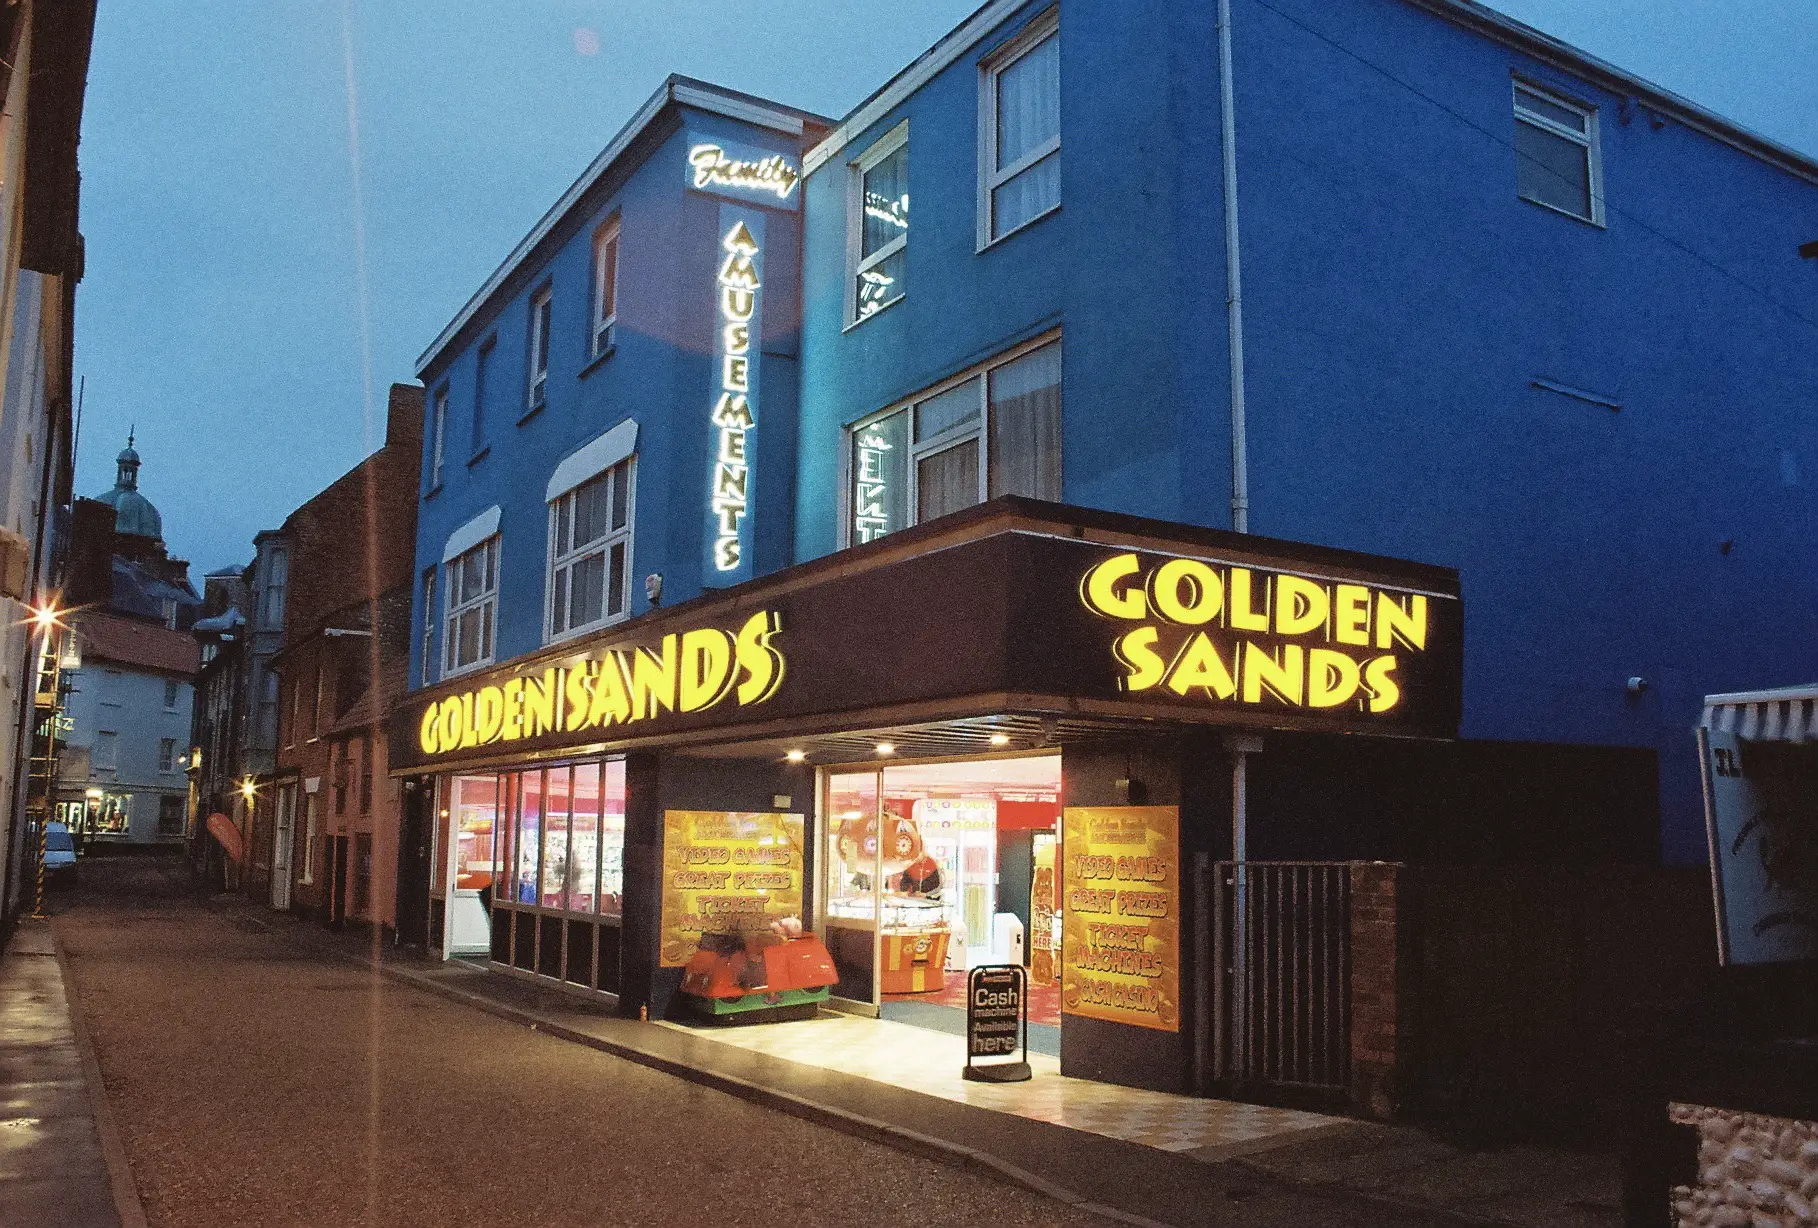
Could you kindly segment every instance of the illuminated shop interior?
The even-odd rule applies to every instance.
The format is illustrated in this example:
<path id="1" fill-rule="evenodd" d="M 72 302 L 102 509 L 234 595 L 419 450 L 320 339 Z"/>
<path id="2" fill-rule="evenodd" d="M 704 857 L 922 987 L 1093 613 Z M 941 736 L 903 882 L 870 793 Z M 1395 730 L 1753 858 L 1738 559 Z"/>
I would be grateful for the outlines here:
<path id="1" fill-rule="evenodd" d="M 1020 963 L 1029 968 L 1031 1047 L 1058 1050 L 1060 916 L 1056 858 L 1061 814 L 1061 757 L 1052 753 L 941 762 L 894 762 L 825 771 L 821 830 L 825 935 L 841 977 L 835 996 L 896 1021 L 958 1033 L 964 1028 L 966 972 L 982 964 Z"/>
<path id="2" fill-rule="evenodd" d="M 618 929 L 622 913 L 625 785 L 623 759 L 593 760 L 440 778 L 431 895 L 432 918 L 439 918 L 444 955 L 484 958 L 584 988 L 617 991 Z"/>

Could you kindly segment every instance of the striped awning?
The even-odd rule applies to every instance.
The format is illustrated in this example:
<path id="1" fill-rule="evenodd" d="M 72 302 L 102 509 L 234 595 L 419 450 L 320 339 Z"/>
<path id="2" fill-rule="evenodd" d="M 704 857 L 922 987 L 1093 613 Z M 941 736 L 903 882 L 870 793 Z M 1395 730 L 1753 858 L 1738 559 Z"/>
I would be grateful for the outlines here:
<path id="1" fill-rule="evenodd" d="M 1745 740 L 1801 743 L 1809 741 L 1818 742 L 1818 684 L 1765 691 L 1712 695 L 1705 698 L 1701 727 L 1733 734 Z"/>

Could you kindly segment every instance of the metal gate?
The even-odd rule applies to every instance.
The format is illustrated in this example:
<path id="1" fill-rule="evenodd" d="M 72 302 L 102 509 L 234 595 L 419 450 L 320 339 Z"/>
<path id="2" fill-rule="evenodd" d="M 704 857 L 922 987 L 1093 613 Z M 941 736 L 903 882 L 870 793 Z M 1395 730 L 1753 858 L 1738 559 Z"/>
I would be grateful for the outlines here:
<path id="1" fill-rule="evenodd" d="M 1229 1084 L 1257 1083 L 1317 1092 L 1347 1092 L 1350 1074 L 1351 862 L 1216 862 L 1213 883 L 1214 974 L 1213 1047 L 1215 1077 Z"/>

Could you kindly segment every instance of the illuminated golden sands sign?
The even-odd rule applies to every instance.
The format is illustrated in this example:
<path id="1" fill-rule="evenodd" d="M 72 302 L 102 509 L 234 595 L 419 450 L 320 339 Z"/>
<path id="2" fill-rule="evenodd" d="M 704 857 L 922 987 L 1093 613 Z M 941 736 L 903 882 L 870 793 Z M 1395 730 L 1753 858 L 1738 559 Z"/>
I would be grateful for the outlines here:
<path id="1" fill-rule="evenodd" d="M 1167 1031 L 1179 1029 L 1179 821 L 1177 807 L 1068 808 L 1063 811 L 1062 1006 L 1065 1013 Z"/>
<path id="2" fill-rule="evenodd" d="M 611 648 L 599 654 L 445 698 L 426 707 L 419 721 L 419 744 L 424 754 L 433 755 L 554 734 L 631 725 L 656 719 L 661 713 L 699 713 L 730 701 L 741 707 L 765 703 L 775 694 L 784 677 L 785 659 L 773 642 L 781 627 L 776 613 L 762 612 L 752 615 L 736 633 L 712 627 L 665 635 L 656 647 Z"/>
<path id="3" fill-rule="evenodd" d="M 1147 565 L 1131 552 L 1097 563 L 1082 578 L 1079 595 L 1088 609 L 1105 618 L 1136 625 L 1116 638 L 1113 651 L 1123 672 L 1119 685 L 1127 693 L 1157 692 L 1253 705 L 1270 703 L 1306 710 L 1352 707 L 1371 714 L 1390 713 L 1402 700 L 1397 670 L 1405 655 L 1427 650 L 1430 601 L 1422 594 L 1182 558 Z"/>
<path id="4" fill-rule="evenodd" d="M 800 172 L 784 155 L 772 154 L 750 159 L 730 156 L 721 145 L 699 144 L 690 148 L 688 160 L 692 173 L 692 185 L 699 190 L 717 187 L 772 193 L 780 200 L 787 200 L 800 180 Z"/>
<path id="5" fill-rule="evenodd" d="M 710 506 L 715 523 L 711 557 L 716 571 L 737 571 L 743 559 L 741 528 L 748 509 L 749 475 L 747 439 L 755 426 L 751 384 L 753 320 L 760 283 L 755 262 L 760 248 L 744 221 L 735 222 L 720 244 L 725 253 L 717 278 L 721 334 L 716 347 L 719 357 L 719 388 L 711 418 L 718 432 Z"/>

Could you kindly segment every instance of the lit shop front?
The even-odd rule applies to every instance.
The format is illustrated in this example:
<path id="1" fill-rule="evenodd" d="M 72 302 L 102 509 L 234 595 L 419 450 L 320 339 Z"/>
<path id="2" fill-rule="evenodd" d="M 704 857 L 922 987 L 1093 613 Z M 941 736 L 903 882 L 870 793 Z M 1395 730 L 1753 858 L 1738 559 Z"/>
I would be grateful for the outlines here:
<path id="1" fill-rule="evenodd" d="M 1452 739 L 1459 718 L 1462 617 L 1452 570 L 1018 499 L 1003 499 L 641 618 L 595 637 L 411 695 L 391 718 L 392 763 L 438 816 L 431 941 L 517 974 L 615 997 L 621 1014 L 684 1015 L 713 992 L 721 1009 L 787 1002 L 956 1031 L 968 968 L 1017 962 L 1029 969 L 1031 1046 L 1057 1052 L 1069 1074 L 1184 1090 L 1205 1016 L 1207 900 L 1183 865 L 1232 855 L 1231 739 L 1263 732 Z"/>

